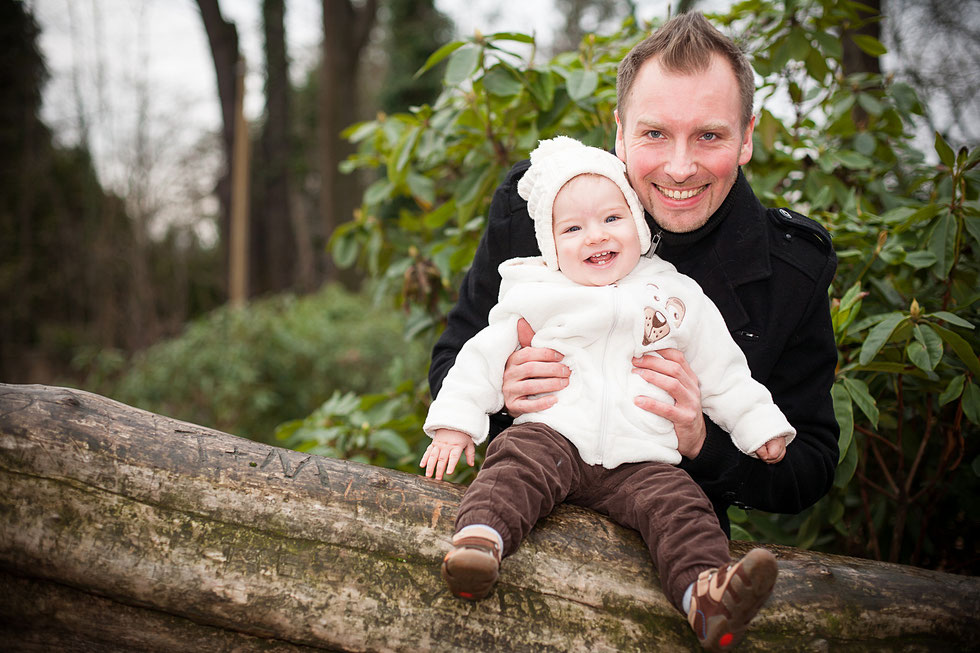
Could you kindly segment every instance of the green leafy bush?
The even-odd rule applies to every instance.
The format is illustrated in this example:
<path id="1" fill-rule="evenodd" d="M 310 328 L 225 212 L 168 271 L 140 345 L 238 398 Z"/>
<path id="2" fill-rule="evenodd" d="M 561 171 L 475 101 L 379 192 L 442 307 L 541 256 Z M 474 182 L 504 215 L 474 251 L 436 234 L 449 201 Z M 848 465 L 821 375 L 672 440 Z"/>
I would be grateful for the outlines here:
<path id="1" fill-rule="evenodd" d="M 744 170 L 763 201 L 770 206 L 790 206 L 819 220 L 832 233 L 841 264 L 830 297 L 840 360 L 833 396 L 841 431 L 839 467 L 833 491 L 809 510 L 790 516 L 731 510 L 737 536 L 952 570 L 978 572 L 972 499 L 980 490 L 980 390 L 978 278 L 980 266 L 979 148 L 952 148 L 939 133 L 925 150 L 913 138 L 915 119 L 926 110 L 910 86 L 879 75 L 845 72 L 842 63 L 843 28 L 878 19 L 865 5 L 824 0 L 746 0 L 714 20 L 739 36 L 760 77 L 753 160 Z M 531 36 L 496 33 L 447 44 L 431 57 L 426 69 L 445 59 L 445 91 L 434 105 L 356 125 L 347 134 L 359 147 L 348 168 L 378 168 L 381 177 L 366 191 L 358 219 L 338 230 L 331 244 L 339 261 L 364 265 L 396 303 L 411 307 L 410 336 L 427 338 L 440 329 L 483 230 L 491 193 L 512 163 L 526 156 L 537 140 L 564 133 L 607 148 L 614 142 L 615 69 L 624 52 L 649 32 L 629 20 L 614 36 L 586 36 L 579 50 L 538 62 Z M 885 46 L 869 36 L 857 36 L 853 42 L 869 53 L 880 55 Z M 424 415 L 424 398 L 409 413 Z"/>
<path id="2" fill-rule="evenodd" d="M 409 380 L 400 384 L 392 392 L 371 394 L 359 396 L 353 392 L 342 393 L 338 391 L 306 418 L 283 423 L 276 431 L 276 435 L 285 447 L 331 457 L 350 460 L 407 471 L 415 471 L 428 440 L 419 428 L 425 416 L 425 401 L 426 386 Z"/>
<path id="3" fill-rule="evenodd" d="M 109 353 L 101 357 L 102 380 L 89 385 L 99 392 L 134 406 L 270 443 L 276 426 L 309 413 L 337 391 L 368 393 L 396 385 L 404 379 L 424 379 L 429 348 L 426 342 L 404 339 L 404 315 L 390 308 L 374 306 L 369 297 L 351 294 L 338 287 L 328 287 L 314 295 L 299 297 L 289 295 L 256 301 L 243 309 L 221 308 L 190 324 L 182 336 L 153 346 L 127 362 Z M 123 368 L 126 372 L 117 378 L 104 372 Z"/>

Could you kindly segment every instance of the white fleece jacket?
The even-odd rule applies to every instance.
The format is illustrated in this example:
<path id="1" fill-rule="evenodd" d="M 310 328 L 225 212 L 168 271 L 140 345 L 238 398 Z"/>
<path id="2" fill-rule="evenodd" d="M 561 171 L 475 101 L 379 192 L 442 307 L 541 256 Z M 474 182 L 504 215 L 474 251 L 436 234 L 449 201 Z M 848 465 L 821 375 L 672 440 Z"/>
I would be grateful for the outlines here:
<path id="1" fill-rule="evenodd" d="M 673 265 L 655 256 L 641 259 L 632 272 L 613 286 L 583 287 L 545 266 L 540 257 L 508 259 L 499 266 L 502 279 L 499 302 L 489 313 L 489 324 L 463 346 L 428 413 L 423 429 L 431 437 L 439 427 L 465 431 L 478 445 L 487 438 L 490 416 L 503 408 L 502 377 L 507 358 L 517 347 L 517 321 L 524 316 L 535 332 L 532 346 L 552 348 L 564 355 L 563 363 L 571 369 L 569 385 L 556 393 L 558 401 L 549 409 L 519 416 L 514 423 L 544 422 L 573 442 L 585 463 L 612 468 L 628 462 L 655 461 L 677 464 L 681 459 L 672 422 L 635 406 L 632 399 L 641 394 L 672 403 L 670 396 L 632 371 L 631 359 L 666 347 L 681 350 L 700 381 L 703 411 L 730 434 L 739 450 L 750 455 L 771 438 L 786 436 L 788 445 L 796 433 L 763 385 L 752 379 L 745 357 L 730 335 L 721 314 L 695 281 L 677 272 Z"/>

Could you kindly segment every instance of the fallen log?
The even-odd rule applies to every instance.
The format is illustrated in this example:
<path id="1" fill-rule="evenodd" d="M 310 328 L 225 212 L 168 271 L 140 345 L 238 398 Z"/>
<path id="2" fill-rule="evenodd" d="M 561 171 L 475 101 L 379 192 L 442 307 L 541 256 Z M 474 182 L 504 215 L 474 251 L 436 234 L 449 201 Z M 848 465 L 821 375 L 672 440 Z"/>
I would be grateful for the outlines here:
<path id="1" fill-rule="evenodd" d="M 453 600 L 439 578 L 438 565 L 448 546 L 462 487 L 418 476 L 276 448 L 139 410 L 86 392 L 55 387 L 0 385 L 0 638 L 6 650 L 289 651 L 646 651 L 698 649 L 685 621 L 666 601 L 638 534 L 585 510 L 563 505 L 538 526 L 516 554 L 505 561 L 500 582 L 491 598 L 476 604 Z M 775 593 L 752 626 L 741 651 L 924 651 L 974 647 L 980 639 L 980 579 L 773 546 L 782 568 Z M 735 542 L 732 555 L 741 555 L 749 545 Z"/>

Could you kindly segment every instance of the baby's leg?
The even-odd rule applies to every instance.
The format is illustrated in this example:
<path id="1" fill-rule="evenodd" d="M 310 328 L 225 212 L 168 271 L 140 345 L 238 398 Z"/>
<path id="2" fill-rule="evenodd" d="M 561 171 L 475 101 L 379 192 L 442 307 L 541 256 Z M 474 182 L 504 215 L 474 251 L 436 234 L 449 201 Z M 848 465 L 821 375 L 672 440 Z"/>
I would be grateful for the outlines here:
<path id="1" fill-rule="evenodd" d="M 728 651 L 741 640 L 749 623 L 770 596 L 778 571 L 775 557 L 765 549 L 754 549 L 735 565 L 730 564 L 728 541 L 706 496 L 685 472 L 675 467 L 659 463 L 642 463 L 622 466 L 604 473 L 594 471 L 602 479 L 598 492 L 589 483 L 590 495 L 573 494 L 568 497 L 569 502 L 587 505 L 640 532 L 647 544 L 661 578 L 663 590 L 672 603 L 686 615 L 701 645 L 711 651 Z M 690 606 L 684 606 L 684 594 L 691 587 Z"/>
<path id="2" fill-rule="evenodd" d="M 488 447 L 484 464 L 462 499 L 455 523 L 456 532 L 469 525 L 488 525 L 501 535 L 503 542 L 503 557 L 512 554 L 539 519 L 550 514 L 555 506 L 563 501 L 579 477 L 579 461 L 577 452 L 572 444 L 553 429 L 540 423 L 526 423 L 508 428 L 495 438 Z"/>
<path id="3" fill-rule="evenodd" d="M 659 574 L 664 592 L 672 603 L 683 612 L 682 602 L 685 591 L 701 572 L 730 563 L 728 540 L 720 526 L 711 504 L 699 486 L 682 470 L 666 463 L 638 463 L 625 465 L 601 473 L 601 486 L 592 486 L 588 496 L 571 495 L 568 501 L 590 507 L 639 532 L 647 545 Z"/>
<path id="4" fill-rule="evenodd" d="M 555 505 L 563 500 L 576 476 L 578 458 L 573 446 L 555 431 L 541 424 L 534 423 L 517 426 L 504 431 L 489 445 L 484 465 L 464 496 L 457 517 L 452 549 L 443 560 L 442 574 L 454 596 L 470 600 L 479 600 L 489 595 L 497 579 L 500 560 L 504 556 L 513 553 L 538 520 L 551 512 Z"/>

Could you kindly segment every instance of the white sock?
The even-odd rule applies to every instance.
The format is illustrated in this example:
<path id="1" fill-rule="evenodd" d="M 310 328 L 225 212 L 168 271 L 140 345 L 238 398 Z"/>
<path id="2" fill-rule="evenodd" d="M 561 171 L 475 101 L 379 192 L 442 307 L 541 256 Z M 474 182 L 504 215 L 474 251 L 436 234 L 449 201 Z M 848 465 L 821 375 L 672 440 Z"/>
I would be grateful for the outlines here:
<path id="1" fill-rule="evenodd" d="M 474 535 L 484 537 L 490 537 L 496 539 L 498 546 L 498 551 L 503 552 L 503 542 L 502 537 L 496 529 L 484 524 L 473 524 L 462 528 L 454 536 L 454 540 L 458 537 L 463 537 L 467 535 Z"/>
<path id="2" fill-rule="evenodd" d="M 687 588 L 683 597 L 682 602 L 682 606 L 685 614 L 689 613 L 690 609 L 692 595 L 694 586 L 694 582 L 692 582 Z"/>

